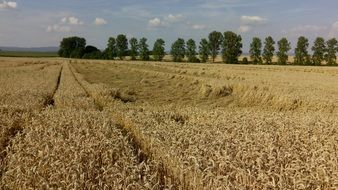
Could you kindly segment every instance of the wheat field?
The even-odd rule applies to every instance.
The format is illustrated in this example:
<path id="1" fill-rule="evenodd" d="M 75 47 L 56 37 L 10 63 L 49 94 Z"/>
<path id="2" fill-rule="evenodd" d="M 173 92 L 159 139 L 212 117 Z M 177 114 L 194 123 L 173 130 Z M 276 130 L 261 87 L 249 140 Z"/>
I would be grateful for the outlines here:
<path id="1" fill-rule="evenodd" d="M 338 67 L 268 66 L 211 64 L 166 63 L 152 62 L 70 60 L 57 58 L 0 58 L 0 160 L 1 174 L 0 185 L 1 189 L 338 189 L 338 183 L 338 96 Z"/>

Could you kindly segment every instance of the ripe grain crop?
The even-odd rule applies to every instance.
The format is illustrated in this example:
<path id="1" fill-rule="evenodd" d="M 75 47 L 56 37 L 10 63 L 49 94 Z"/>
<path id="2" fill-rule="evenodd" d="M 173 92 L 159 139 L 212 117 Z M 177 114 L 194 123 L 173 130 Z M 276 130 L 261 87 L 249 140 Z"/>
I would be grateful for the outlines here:
<path id="1" fill-rule="evenodd" d="M 31 63 L 42 62 L 38 64 L 17 65 L 9 63 L 0 69 L 5 74 L 0 75 L 1 85 L 0 117 L 1 137 L 1 180 L 0 187 L 6 189 L 29 188 L 42 189 L 58 188 L 65 189 L 336 189 L 338 182 L 338 165 L 337 146 L 338 142 L 337 119 L 337 82 L 338 69 L 329 67 L 267 66 L 204 64 L 183 64 L 148 62 L 66 60 L 62 59 L 29 59 Z"/>
<path id="2" fill-rule="evenodd" d="M 31 65 L 23 67 L 0 67 L 0 74 L 0 128 L 1 132 L 0 137 L 0 163 L 1 171 L 0 175 L 2 176 L 5 171 L 5 167 L 4 160 L 6 157 L 11 145 L 12 145 L 11 140 L 19 133 L 23 131 L 23 126 L 31 116 L 33 110 L 41 110 L 48 105 L 55 90 L 60 70 L 60 66 L 56 65 L 50 65 L 46 64 L 41 70 L 40 65 Z"/>
<path id="3" fill-rule="evenodd" d="M 170 179 L 165 179 L 159 173 L 159 165 L 151 160 L 140 159 L 139 150 L 131 144 L 130 139 L 105 112 L 100 111 L 82 86 L 77 81 L 69 67 L 68 62 L 63 62 L 59 84 L 53 97 L 54 104 L 42 110 L 32 110 L 24 123 L 20 124 L 21 132 L 11 139 L 11 147 L 6 153 L 2 166 L 2 172 L 1 187 L 7 189 L 14 189 L 18 187 L 27 189 L 34 188 L 43 189 L 48 188 L 103 189 L 151 189 L 172 188 Z"/>
<path id="4" fill-rule="evenodd" d="M 60 73 L 61 65 L 48 65 L 41 69 L 39 65 L 31 65 L 33 66 L 21 67 L 1 68 L 0 71 L 1 72 L 0 79 L 0 105 L 4 105 L 14 107 L 18 107 L 28 109 L 41 109 L 48 104 L 54 93 L 57 83 L 58 78 Z"/>
<path id="5" fill-rule="evenodd" d="M 143 71 L 154 65 L 150 63 L 131 64 L 125 63 L 96 64 L 94 69 L 90 64 L 79 63 L 74 65 L 79 71 L 87 74 L 82 75 L 86 80 L 105 83 L 105 85 L 94 84 L 102 88 L 96 88 L 95 94 L 99 96 L 98 89 L 102 90 L 101 97 L 107 97 L 101 105 L 109 105 L 110 113 L 119 113 L 123 117 L 121 122 L 143 143 L 145 151 L 161 153 L 162 157 L 154 156 L 154 160 L 163 161 L 175 177 L 183 176 L 188 173 L 190 178 L 184 178 L 185 182 L 195 188 L 208 189 L 244 189 L 334 189 L 337 184 L 338 169 L 337 164 L 337 119 L 331 114 L 336 112 L 336 104 L 331 104 L 333 109 L 325 111 L 328 94 L 322 96 L 323 100 L 316 97 L 302 97 L 309 92 L 298 95 L 298 91 L 313 87 L 313 79 L 318 84 L 327 83 L 317 77 L 329 77 L 334 80 L 335 69 L 327 68 L 316 70 L 301 67 L 291 68 L 272 69 L 264 67 L 249 67 L 247 73 L 235 75 L 231 77 L 226 76 L 225 89 L 221 85 L 222 73 L 215 78 L 209 77 L 196 77 L 186 76 L 188 72 L 178 73 L 180 81 L 196 79 L 203 85 L 209 85 L 211 93 L 217 86 L 230 92 L 220 93 L 202 100 L 211 104 L 222 101 L 227 104 L 209 109 L 204 105 L 192 106 L 181 104 L 179 99 L 172 98 L 167 104 L 161 105 L 157 104 L 164 101 L 155 94 L 161 93 L 161 89 L 153 90 L 151 96 L 144 98 L 141 93 L 148 94 L 150 89 L 157 85 L 157 81 L 168 80 L 168 72 L 150 71 Z M 136 92 L 137 101 L 131 104 L 109 99 L 109 86 L 123 90 L 127 84 L 128 88 L 132 87 L 134 74 L 143 79 L 156 76 L 156 81 L 152 80 L 150 84 L 142 85 L 140 90 Z M 303 84 L 289 83 L 292 94 L 275 94 L 284 90 L 276 85 L 281 79 L 276 79 L 264 82 L 256 72 L 270 76 L 277 72 L 290 72 L 289 76 L 284 76 L 286 80 L 299 77 L 298 74 L 304 74 L 309 81 L 297 81 Z M 95 77 L 90 74 L 91 68 L 96 72 L 101 72 L 100 67 L 107 69 L 114 68 L 107 72 L 107 77 L 118 73 L 125 72 L 131 75 L 117 75 L 118 80 L 107 80 L 105 76 Z M 234 72 L 243 72 L 239 66 L 225 66 L 220 69 L 229 69 Z M 336 89 L 320 87 L 315 93 L 326 93 Z M 176 77 L 166 86 L 162 86 L 169 95 L 171 83 L 177 82 Z M 191 67 L 187 63 L 176 67 Z M 205 68 L 204 73 L 214 72 Z M 243 78 L 252 78 L 248 83 Z M 196 99 L 189 103 L 196 104 Z M 163 65 L 173 67 L 174 64 Z M 198 88 L 192 90 L 197 93 Z M 85 64 L 87 69 L 82 69 Z"/>
<path id="6" fill-rule="evenodd" d="M 63 67 L 60 80 L 60 84 L 58 89 L 56 92 L 54 97 L 55 101 L 55 106 L 59 109 L 66 108 L 92 110 L 96 110 L 96 107 L 94 102 L 92 98 L 88 97 L 88 95 L 86 92 L 79 84 L 75 79 L 71 71 L 70 70 L 69 65 L 66 61 L 64 64 L 63 62 Z"/>
<path id="7" fill-rule="evenodd" d="M 149 162 L 143 162 L 139 163 L 137 158 L 128 142 L 127 138 L 116 127 L 114 122 L 103 114 L 96 111 L 80 111 L 71 109 L 65 110 L 51 110 L 47 109 L 41 113 L 37 114 L 31 122 L 24 128 L 23 135 L 18 135 L 13 141 L 12 149 L 6 159 L 6 172 L 1 180 L 5 188 L 14 189 L 18 187 L 27 189 L 31 188 L 46 189 L 54 188 L 77 189 L 158 189 L 159 187 L 157 174 L 154 172 L 156 165 Z"/>

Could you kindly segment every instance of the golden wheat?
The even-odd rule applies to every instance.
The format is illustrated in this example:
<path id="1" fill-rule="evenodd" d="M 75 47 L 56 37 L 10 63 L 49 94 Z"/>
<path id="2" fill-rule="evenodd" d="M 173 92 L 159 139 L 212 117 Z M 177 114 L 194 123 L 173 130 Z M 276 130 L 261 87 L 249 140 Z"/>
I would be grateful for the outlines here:
<path id="1" fill-rule="evenodd" d="M 92 61 L 53 59 L 29 59 L 27 64 L 16 63 L 25 60 L 7 59 L 2 67 L 0 100 L 1 154 L 1 189 L 53 189 L 57 188 L 66 189 L 335 189 L 338 185 L 338 161 L 337 150 L 338 134 L 336 113 L 337 99 L 334 95 L 338 92 L 337 81 L 338 69 L 326 67 L 317 68 L 313 67 L 248 66 L 211 64 L 182 64 L 147 62 L 132 63 L 124 61 Z"/>
<path id="2" fill-rule="evenodd" d="M 6 143 L 8 147 L 2 165 L 2 172 L 1 187 L 7 189 L 15 189 L 19 187 L 26 189 L 36 188 L 41 189 L 59 188 L 72 189 L 151 189 L 172 188 L 170 179 L 164 178 L 158 164 L 150 160 L 139 158 L 140 151 L 131 144 L 131 140 L 114 122 L 105 112 L 101 112 L 95 104 L 94 100 L 90 98 L 84 88 L 78 83 L 69 67 L 68 62 L 64 62 L 58 87 L 53 98 L 54 104 L 41 111 L 37 109 L 29 112 L 30 116 L 20 123 L 20 133 L 11 136 L 11 144 Z M 3 114 L 4 118 L 9 115 Z"/>
<path id="3" fill-rule="evenodd" d="M 226 77 L 227 84 L 219 81 L 220 76 L 212 77 L 190 77 L 186 71 L 179 73 L 180 79 L 194 79 L 202 82 L 209 89 L 201 91 L 203 95 L 207 90 L 209 95 L 213 93 L 212 99 L 219 97 L 231 98 L 232 102 L 231 106 L 211 110 L 209 109 L 172 104 L 160 106 L 156 104 L 157 96 L 152 94 L 151 98 L 156 102 L 148 104 L 141 103 L 131 104 L 126 104 L 109 99 L 108 86 L 99 84 L 102 90 L 101 98 L 102 104 L 107 106 L 111 113 L 123 117 L 122 122 L 129 131 L 139 138 L 146 151 L 153 155 L 153 159 L 164 163 L 174 177 L 183 176 L 189 174 L 189 178 L 184 178 L 180 185 L 188 183 L 190 187 L 208 189 L 236 189 L 240 188 L 259 189 L 332 189 L 337 185 L 337 177 L 338 173 L 336 151 L 337 131 L 336 127 L 338 122 L 331 113 L 336 109 L 326 111 L 324 115 L 318 115 L 317 111 L 327 99 L 320 100 L 312 97 L 304 97 L 292 95 L 309 104 L 303 104 L 295 101 L 287 102 L 289 94 L 276 94 L 280 88 L 271 86 L 267 87 L 250 82 L 243 84 L 233 82 L 233 80 L 243 81 L 244 75 Z M 127 63 L 114 63 L 103 66 L 111 72 L 135 74 L 140 78 L 150 77 L 149 75 L 166 78 L 167 72 L 157 72 L 145 71 L 149 66 L 145 64 L 135 64 L 138 67 L 146 67 L 134 70 L 135 66 Z M 310 77 L 319 71 L 310 69 Z M 126 75 L 124 80 L 128 82 L 133 76 Z M 98 94 L 98 86 L 92 94 Z M 302 85 L 313 85 L 305 81 Z M 292 88 L 300 88 L 300 85 L 296 84 Z M 303 109 L 312 111 L 304 114 Z M 78 68 L 82 68 L 82 64 L 76 64 Z M 311 108 L 312 105 L 319 106 L 315 109 Z M 327 72 L 336 72 L 333 68 Z M 205 68 L 204 73 L 210 72 Z M 257 71 L 251 71 L 252 75 Z M 100 64 L 94 67 L 99 68 Z M 110 84 L 111 80 L 105 83 Z M 132 80 L 127 84 L 132 84 Z"/>

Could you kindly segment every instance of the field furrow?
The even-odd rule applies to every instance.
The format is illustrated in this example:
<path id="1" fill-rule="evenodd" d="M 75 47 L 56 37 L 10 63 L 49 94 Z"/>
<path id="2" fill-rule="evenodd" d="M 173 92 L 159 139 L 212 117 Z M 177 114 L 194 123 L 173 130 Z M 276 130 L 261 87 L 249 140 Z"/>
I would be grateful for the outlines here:
<path id="1" fill-rule="evenodd" d="M 67 108 L 71 109 L 92 110 L 96 110 L 97 108 L 92 98 L 88 96 L 84 89 L 81 86 L 76 80 L 70 70 L 68 62 L 64 62 L 66 63 L 63 63 L 63 68 L 60 80 L 60 84 L 58 89 L 55 94 L 54 98 L 55 102 L 54 103 L 56 108 L 59 109 Z"/>
<path id="2" fill-rule="evenodd" d="M 54 105 L 40 111 L 36 109 L 26 121 L 21 133 L 13 139 L 11 148 L 4 160 L 2 182 L 2 188 L 11 189 L 18 187 L 28 189 L 32 188 L 45 189 L 55 188 L 78 189 L 173 189 L 173 182 L 169 179 L 164 179 L 158 164 L 150 159 L 143 159 L 141 151 L 133 144 L 133 140 L 106 112 L 102 112 L 77 80 L 71 70 L 68 62 L 64 62 L 62 68 L 59 84 L 54 96 Z"/>
<path id="3" fill-rule="evenodd" d="M 2 73 L 0 77 L 0 128 L 1 132 L 0 141 L 0 160 L 1 176 L 6 172 L 4 159 L 5 160 L 8 153 L 11 149 L 12 141 L 16 136 L 17 134 L 22 132 L 27 122 L 31 119 L 33 110 L 41 110 L 48 106 L 49 106 L 51 100 L 54 92 L 57 87 L 57 79 L 60 73 L 60 65 L 50 65 L 38 70 L 36 65 L 33 66 L 28 66 L 24 68 L 1 68 L 0 71 Z"/>

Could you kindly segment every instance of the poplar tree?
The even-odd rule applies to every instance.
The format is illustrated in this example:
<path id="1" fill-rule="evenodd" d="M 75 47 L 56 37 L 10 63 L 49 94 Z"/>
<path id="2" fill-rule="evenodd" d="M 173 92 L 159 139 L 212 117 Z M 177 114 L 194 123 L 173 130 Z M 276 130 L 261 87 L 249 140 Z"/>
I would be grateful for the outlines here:
<path id="1" fill-rule="evenodd" d="M 292 50 L 291 49 L 291 45 L 289 41 L 285 38 L 282 38 L 282 39 L 278 41 L 278 50 L 277 54 L 278 60 L 278 64 L 285 65 L 287 64 L 288 58 L 288 51 Z"/>
<path id="2" fill-rule="evenodd" d="M 254 64 L 261 64 L 262 62 L 261 54 L 262 44 L 261 39 L 260 39 L 256 37 L 254 37 L 250 46 L 250 57 L 252 60 Z"/>
<path id="3" fill-rule="evenodd" d="M 275 50 L 275 46 L 274 48 L 275 42 L 271 36 L 267 36 L 269 37 L 265 38 L 263 53 L 263 60 L 264 60 L 266 64 L 272 64 L 273 57 Z"/>
<path id="4" fill-rule="evenodd" d="M 114 37 L 110 37 L 108 41 L 107 48 L 106 47 L 107 57 L 109 59 L 115 59 L 117 55 L 116 39 Z"/>
<path id="5" fill-rule="evenodd" d="M 210 33 L 208 37 L 209 39 L 209 48 L 213 63 L 214 61 L 215 63 L 215 59 L 219 53 L 221 44 L 222 44 L 222 39 L 223 37 L 221 32 L 214 31 Z"/>
<path id="6" fill-rule="evenodd" d="M 179 38 L 172 44 L 171 49 L 171 54 L 173 58 L 173 61 L 176 62 L 180 62 L 184 59 L 185 53 L 185 43 L 184 39 L 180 38 Z"/>
<path id="7" fill-rule="evenodd" d="M 302 36 L 298 38 L 297 47 L 295 49 L 295 53 L 294 64 L 301 65 L 307 65 L 311 64 L 310 61 L 310 57 L 308 53 L 309 42 L 308 39 L 303 36 Z"/>
<path id="8" fill-rule="evenodd" d="M 197 62 L 196 53 L 197 55 L 196 48 L 196 44 L 194 40 L 193 39 L 189 39 L 186 44 L 186 55 L 188 59 L 188 62 Z"/>
<path id="9" fill-rule="evenodd" d="M 203 38 L 204 39 L 201 39 L 199 47 L 199 54 L 201 61 L 201 62 L 205 63 L 207 61 L 210 54 L 210 52 L 207 39 Z"/>
<path id="10" fill-rule="evenodd" d="M 121 34 L 117 36 L 116 40 L 117 56 L 118 57 L 122 60 L 126 55 L 128 48 L 128 41 L 125 35 L 123 34 Z"/>
<path id="11" fill-rule="evenodd" d="M 150 58 L 149 53 L 150 55 L 149 51 L 148 47 L 149 47 L 147 43 L 147 39 L 145 38 L 141 38 L 139 44 L 139 53 L 141 60 L 146 61 L 148 61 Z"/>
<path id="12" fill-rule="evenodd" d="M 153 54 L 154 60 L 158 61 L 162 61 L 165 55 L 165 44 L 164 40 L 160 38 L 161 39 L 157 39 L 154 44 L 153 49 Z"/>
<path id="13" fill-rule="evenodd" d="M 325 57 L 325 59 L 328 65 L 336 65 L 336 54 L 338 50 L 338 40 L 337 42 L 336 38 L 333 38 L 331 39 L 326 42 L 327 46 L 327 51 Z"/>
<path id="14" fill-rule="evenodd" d="M 137 39 L 133 37 L 133 39 L 132 37 L 129 41 L 130 47 L 130 52 L 131 60 L 136 60 L 136 56 L 138 56 L 138 41 Z"/>
<path id="15" fill-rule="evenodd" d="M 242 40 L 241 36 L 236 34 L 236 33 L 229 31 L 228 31 L 224 33 L 223 37 L 222 50 L 222 54 L 223 62 L 228 63 L 238 63 L 238 59 L 239 57 L 242 53 Z"/>

